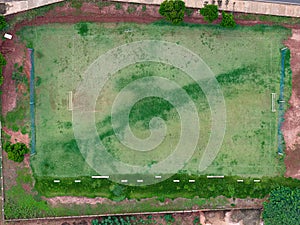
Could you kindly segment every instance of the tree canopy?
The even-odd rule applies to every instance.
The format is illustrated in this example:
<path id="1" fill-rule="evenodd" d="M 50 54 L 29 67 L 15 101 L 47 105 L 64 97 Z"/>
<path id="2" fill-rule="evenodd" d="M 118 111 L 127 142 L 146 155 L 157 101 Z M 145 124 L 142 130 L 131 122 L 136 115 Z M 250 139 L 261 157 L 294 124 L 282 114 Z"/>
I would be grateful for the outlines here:
<path id="1" fill-rule="evenodd" d="M 233 17 L 233 14 L 229 13 L 227 13 L 223 11 L 222 14 L 222 20 L 220 24 L 221 26 L 225 27 L 232 28 L 236 26 L 236 23 Z"/>
<path id="2" fill-rule="evenodd" d="M 218 9 L 217 5 L 211 5 L 207 4 L 209 5 L 205 5 L 205 7 L 200 9 L 200 14 L 205 18 L 203 19 L 211 23 L 212 22 L 218 18 Z"/>
<path id="3" fill-rule="evenodd" d="M 24 155 L 30 152 L 26 145 L 22 143 L 18 143 L 12 144 L 10 142 L 6 142 L 3 147 L 5 148 L 3 149 L 7 152 L 8 156 L 8 159 L 12 160 L 16 162 L 22 162 L 24 159 Z"/>
<path id="4" fill-rule="evenodd" d="M 270 196 L 267 202 L 264 203 L 264 209 L 263 213 L 264 225 L 284 225 L 299 224 L 300 216 L 300 189 L 292 189 L 288 187 L 279 187 L 271 192 Z"/>
<path id="5" fill-rule="evenodd" d="M 165 0 L 165 1 L 161 3 L 159 11 L 160 14 L 166 18 L 166 20 L 171 22 L 174 24 L 178 24 L 183 21 L 184 17 L 185 9 L 185 4 L 183 1 L 179 0 Z"/>

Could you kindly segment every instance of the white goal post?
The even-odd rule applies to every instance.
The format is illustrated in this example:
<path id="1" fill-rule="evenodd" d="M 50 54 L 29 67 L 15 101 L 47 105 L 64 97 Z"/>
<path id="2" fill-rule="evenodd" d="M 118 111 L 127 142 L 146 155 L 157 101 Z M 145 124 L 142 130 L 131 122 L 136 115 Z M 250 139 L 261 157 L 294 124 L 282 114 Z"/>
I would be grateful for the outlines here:
<path id="1" fill-rule="evenodd" d="M 73 110 L 73 100 L 72 97 L 73 99 L 72 92 L 72 91 L 69 91 L 68 96 L 68 110 Z"/>

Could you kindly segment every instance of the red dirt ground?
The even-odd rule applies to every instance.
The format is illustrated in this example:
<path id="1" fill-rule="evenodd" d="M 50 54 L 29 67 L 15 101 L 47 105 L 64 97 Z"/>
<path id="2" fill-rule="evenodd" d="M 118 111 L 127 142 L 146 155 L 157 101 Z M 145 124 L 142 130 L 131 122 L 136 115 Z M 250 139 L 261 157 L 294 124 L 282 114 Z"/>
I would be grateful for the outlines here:
<path id="1" fill-rule="evenodd" d="M 92 3 L 84 3 L 83 7 L 79 10 L 73 9 L 67 4 L 62 7 L 58 7 L 43 16 L 34 19 L 29 21 L 24 21 L 16 25 L 13 30 L 9 31 L 14 36 L 13 40 L 0 41 L 0 50 L 5 56 L 8 62 L 4 70 L 4 83 L 2 87 L 3 92 L 2 97 L 2 114 L 4 115 L 16 106 L 17 96 L 14 82 L 11 78 L 14 63 L 23 63 L 28 64 L 28 58 L 25 46 L 17 40 L 16 32 L 24 26 L 39 25 L 50 23 L 74 23 L 83 21 L 98 22 L 126 22 L 149 23 L 163 18 L 158 13 L 158 6 L 147 5 L 147 10 L 143 13 L 140 6 L 136 5 L 137 9 L 134 13 L 130 14 L 126 11 L 129 4 L 122 4 L 124 10 L 116 10 L 113 4 L 100 10 L 98 6 Z M 290 102 L 291 106 L 285 117 L 286 120 L 283 127 L 285 140 L 287 145 L 287 156 L 285 161 L 287 166 L 286 176 L 291 176 L 300 178 L 300 103 L 300 64 L 296 65 L 300 60 L 299 47 L 300 49 L 299 35 L 300 25 L 285 25 L 293 30 L 293 37 L 286 41 L 287 46 L 291 49 L 291 53 L 292 57 L 291 64 L 293 71 L 293 94 Z M 194 12 L 191 17 L 186 17 L 185 21 L 193 23 L 205 23 L 198 13 Z M 252 21 L 236 20 L 237 24 L 244 25 L 273 24 L 259 21 Z M 27 137 L 23 137 L 8 130 L 5 131 L 12 134 L 12 139 L 16 139 L 28 143 Z M 60 224 L 64 221 L 60 220 L 55 222 L 39 222 L 35 221 L 30 223 L 21 223 L 24 224 Z M 4 171 L 13 171 L 13 163 L 4 162 Z M 249 202 L 248 205 L 262 205 L 262 202 Z M 25 67 L 26 74 L 29 75 L 29 69 Z M 27 167 L 29 163 L 28 159 L 25 163 Z M 5 177 L 12 177 L 8 174 L 5 174 Z M 8 20 L 14 16 L 7 16 Z M 65 200 L 63 201 L 72 201 L 72 199 Z M 219 23 L 219 20 L 214 23 Z"/>
<path id="2" fill-rule="evenodd" d="M 293 32 L 292 37 L 288 39 L 285 43 L 290 49 L 291 53 L 291 64 L 293 80 L 292 81 L 292 95 L 290 101 L 289 100 L 290 107 L 285 115 L 285 120 L 282 129 L 286 145 L 286 156 L 285 160 L 286 168 L 286 176 L 295 178 L 300 179 L 300 29 L 293 29 L 292 32 Z"/>
<path id="3" fill-rule="evenodd" d="M 27 145 L 27 147 L 29 147 L 30 139 L 28 134 L 23 134 L 19 131 L 17 132 L 11 131 L 13 130 L 8 129 L 5 127 L 3 127 L 2 130 L 7 134 L 11 136 L 10 142 L 12 143 L 21 142 Z"/>

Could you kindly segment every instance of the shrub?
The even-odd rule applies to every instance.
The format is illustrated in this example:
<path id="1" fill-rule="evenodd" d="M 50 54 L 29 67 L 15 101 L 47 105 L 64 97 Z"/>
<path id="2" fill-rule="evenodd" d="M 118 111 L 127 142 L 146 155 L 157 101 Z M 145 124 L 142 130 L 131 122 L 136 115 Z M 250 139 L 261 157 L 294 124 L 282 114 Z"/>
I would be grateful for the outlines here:
<path id="1" fill-rule="evenodd" d="M 185 8 L 185 4 L 183 1 L 179 0 L 165 0 L 165 1 L 161 3 L 160 7 L 159 12 L 166 20 L 171 22 L 174 24 L 178 24 L 182 22 L 184 18 Z"/>
<path id="2" fill-rule="evenodd" d="M 236 22 L 234 21 L 233 14 L 229 13 L 227 13 L 223 11 L 222 14 L 222 20 L 220 24 L 223 28 L 224 27 L 232 28 L 236 26 Z"/>
<path id="3" fill-rule="evenodd" d="M 122 8 L 122 6 L 120 2 L 116 2 L 115 5 L 115 9 L 117 10 L 121 10 Z"/>
<path id="4" fill-rule="evenodd" d="M 288 187 L 279 187 L 271 192 L 270 196 L 267 202 L 264 203 L 264 209 L 263 213 L 264 225 L 271 225 L 275 224 L 280 225 L 299 224 L 299 216 L 300 194 L 300 189 L 292 189 Z"/>
<path id="5" fill-rule="evenodd" d="M 204 8 L 200 9 L 200 13 L 204 18 L 205 21 L 207 21 L 211 23 L 212 22 L 218 18 L 218 7 L 215 5 L 205 5 Z"/>
<path id="6" fill-rule="evenodd" d="M 81 0 L 70 0 L 71 4 L 71 7 L 78 9 L 80 9 L 82 7 L 83 3 Z"/>
<path id="7" fill-rule="evenodd" d="M 7 26 L 7 23 L 5 17 L 2 15 L 0 15 L 0 31 L 4 30 Z"/>
<path id="8" fill-rule="evenodd" d="M 78 35 L 79 34 L 82 36 L 86 36 L 88 33 L 89 28 L 88 30 L 88 24 L 84 22 L 81 22 L 77 24 L 76 23 L 75 27 L 78 31 Z"/>
<path id="9" fill-rule="evenodd" d="M 164 217 L 165 221 L 168 223 L 174 223 L 175 221 L 174 217 L 170 214 L 166 214 Z"/>
<path id="10" fill-rule="evenodd" d="M 136 6 L 132 5 L 129 5 L 127 9 L 127 12 L 130 14 L 134 13 L 136 10 Z"/>
<path id="11" fill-rule="evenodd" d="M 142 11 L 145 12 L 147 8 L 146 5 L 143 5 L 142 7 Z"/>
<path id="12" fill-rule="evenodd" d="M 7 152 L 8 156 L 8 159 L 12 160 L 16 162 L 22 162 L 24 159 L 24 155 L 30 152 L 26 145 L 22 143 L 18 143 L 12 144 L 10 142 L 6 142 L 3 147 L 5 148 L 3 149 Z"/>
<path id="13" fill-rule="evenodd" d="M 185 12 L 187 16 L 191 16 L 192 15 L 194 10 L 190 8 L 186 8 Z"/>

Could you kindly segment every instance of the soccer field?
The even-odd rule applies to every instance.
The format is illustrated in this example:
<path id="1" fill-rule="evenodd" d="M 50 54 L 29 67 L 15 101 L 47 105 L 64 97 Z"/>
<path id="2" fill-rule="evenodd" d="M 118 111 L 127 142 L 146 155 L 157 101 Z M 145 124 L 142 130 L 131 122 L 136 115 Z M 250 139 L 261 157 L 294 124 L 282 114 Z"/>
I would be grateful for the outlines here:
<path id="1" fill-rule="evenodd" d="M 262 26 L 242 27 L 232 30 L 228 30 L 217 27 L 200 25 L 186 26 L 173 26 L 158 24 L 143 25 L 127 23 L 92 24 L 87 23 L 88 32 L 83 35 L 78 34 L 80 25 L 56 24 L 24 28 L 21 32 L 23 39 L 34 48 L 35 54 L 36 98 L 36 154 L 31 160 L 33 171 L 37 177 L 45 176 L 54 178 L 102 175 L 84 161 L 87 156 L 80 152 L 73 130 L 72 109 L 78 98 L 87 102 L 90 96 L 76 96 L 76 92 L 81 83 L 86 79 L 85 72 L 98 57 L 116 47 L 138 41 L 154 40 L 174 43 L 191 51 L 200 57 L 211 70 L 217 80 L 224 97 L 226 109 L 226 130 L 220 149 L 210 165 L 203 171 L 199 171 L 199 163 L 205 154 L 204 150 L 210 138 L 212 122 L 211 108 L 203 91 L 195 81 L 184 72 L 174 66 L 156 62 L 139 62 L 129 65 L 110 75 L 99 94 L 94 108 L 95 124 L 100 139 L 111 157 L 130 165 L 152 167 L 172 154 L 181 134 L 180 117 L 176 107 L 166 100 L 156 96 L 148 96 L 136 102 L 129 113 L 129 125 L 136 138 L 145 139 L 150 136 L 149 124 L 158 130 L 162 127 L 160 119 L 152 124 L 154 116 L 163 119 L 166 127 L 164 139 L 150 151 L 137 151 L 123 144 L 115 133 L 111 120 L 113 103 L 120 92 L 142 78 L 148 85 L 131 88 L 127 99 L 129 103 L 131 96 L 142 96 L 148 88 L 153 87 L 159 83 L 154 78 L 159 77 L 176 83 L 178 89 L 183 90 L 190 96 L 189 101 L 180 101 L 182 107 L 191 101 L 195 105 L 199 122 L 195 122 L 199 129 L 200 137 L 191 158 L 179 172 L 183 173 L 205 175 L 232 175 L 256 177 L 283 175 L 285 165 L 277 157 L 277 113 L 271 111 L 272 93 L 279 94 L 280 49 L 283 45 L 282 41 L 288 36 L 290 31 L 283 28 Z M 114 112 L 116 117 L 120 117 L 124 113 L 121 108 Z M 171 89 L 167 92 L 171 95 L 177 94 L 176 89 Z M 117 129 L 124 131 L 126 126 L 120 123 Z M 285 92 L 289 93 L 291 87 L 287 86 Z M 181 152 L 183 157 L 186 152 Z"/>

